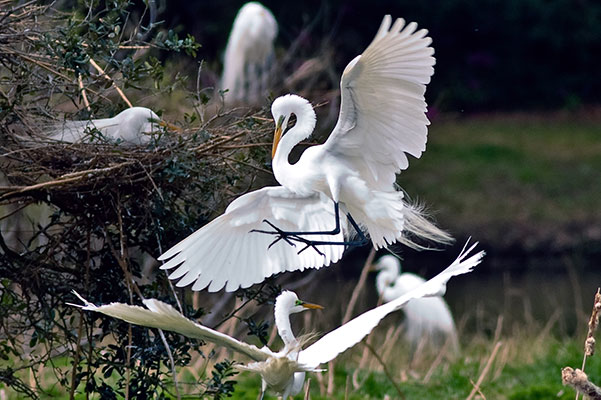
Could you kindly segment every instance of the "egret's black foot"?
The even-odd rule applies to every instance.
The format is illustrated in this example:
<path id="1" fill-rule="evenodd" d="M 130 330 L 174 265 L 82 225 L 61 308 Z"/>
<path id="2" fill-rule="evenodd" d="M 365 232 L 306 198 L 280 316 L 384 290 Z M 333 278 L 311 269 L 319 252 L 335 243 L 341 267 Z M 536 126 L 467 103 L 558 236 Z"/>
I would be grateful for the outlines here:
<path id="1" fill-rule="evenodd" d="M 300 250 L 299 250 L 297 254 L 300 254 L 306 250 L 310 248 L 312 248 L 320 255 L 324 257 L 325 257 L 325 254 L 317 248 L 313 241 L 299 237 L 295 237 L 294 240 L 295 240 L 304 244 L 305 244 L 305 247 Z"/>
<path id="2" fill-rule="evenodd" d="M 291 246 L 296 248 L 296 244 L 291 241 L 299 238 L 295 235 L 294 235 L 282 230 L 267 220 L 265 218 L 262 222 L 266 223 L 275 230 L 273 231 L 269 231 L 253 229 L 249 232 L 254 232 L 273 235 L 277 236 L 273 242 L 268 246 L 268 250 L 275 244 L 281 240 L 283 240 Z"/>

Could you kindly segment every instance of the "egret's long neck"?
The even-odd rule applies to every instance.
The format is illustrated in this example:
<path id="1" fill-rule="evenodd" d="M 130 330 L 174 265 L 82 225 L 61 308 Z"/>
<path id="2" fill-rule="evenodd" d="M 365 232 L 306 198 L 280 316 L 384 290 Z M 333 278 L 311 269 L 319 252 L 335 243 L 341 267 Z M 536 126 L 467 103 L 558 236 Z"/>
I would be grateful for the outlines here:
<path id="1" fill-rule="evenodd" d="M 296 115 L 297 120 L 296 124 L 283 135 L 277 147 L 275 155 L 272 164 L 274 174 L 279 183 L 285 186 L 283 182 L 287 179 L 282 179 L 291 166 L 288 160 L 291 151 L 299 142 L 310 136 L 314 129 L 316 120 L 315 112 L 309 103 L 304 103 L 298 102 L 290 107 L 290 112 Z"/>
<path id="2" fill-rule="evenodd" d="M 297 341 L 292 331 L 290 321 L 290 315 L 289 310 L 283 307 L 276 302 L 274 313 L 275 321 L 277 327 L 278 333 L 284 343 L 286 351 L 298 345 Z"/>
<path id="3" fill-rule="evenodd" d="M 380 296 L 384 295 L 385 291 L 389 289 L 389 285 L 396 280 L 399 275 L 399 269 L 392 265 L 389 265 L 379 272 L 376 278 L 376 287 L 378 292 Z"/>

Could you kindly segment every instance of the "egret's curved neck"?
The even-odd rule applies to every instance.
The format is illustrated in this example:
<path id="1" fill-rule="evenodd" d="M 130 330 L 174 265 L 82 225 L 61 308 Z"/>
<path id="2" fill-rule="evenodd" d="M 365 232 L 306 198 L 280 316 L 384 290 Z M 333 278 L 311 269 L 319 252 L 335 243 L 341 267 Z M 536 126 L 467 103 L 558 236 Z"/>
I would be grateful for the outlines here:
<path id="1" fill-rule="evenodd" d="M 273 158 L 272 167 L 277 180 L 282 183 L 278 177 L 288 169 L 291 165 L 288 160 L 291 151 L 299 142 L 310 136 L 314 129 L 316 121 L 316 115 L 312 107 L 309 103 L 302 102 L 298 102 L 290 105 L 289 110 L 289 115 L 292 114 L 296 115 L 297 120 L 295 125 L 287 131 L 282 137 L 277 147 L 274 159 Z M 284 121 L 287 122 L 288 118 Z"/>
<path id="2" fill-rule="evenodd" d="M 392 266 L 388 266 L 380 271 L 376 277 L 376 286 L 378 293 L 382 296 L 385 292 L 389 288 L 390 284 L 396 280 L 400 273 L 399 269 Z"/>
<path id="3" fill-rule="evenodd" d="M 290 315 L 289 310 L 276 303 L 274 312 L 275 322 L 277 327 L 278 333 L 285 345 L 285 350 L 290 350 L 290 349 L 298 346 L 298 343 L 292 331 L 290 321 Z"/>

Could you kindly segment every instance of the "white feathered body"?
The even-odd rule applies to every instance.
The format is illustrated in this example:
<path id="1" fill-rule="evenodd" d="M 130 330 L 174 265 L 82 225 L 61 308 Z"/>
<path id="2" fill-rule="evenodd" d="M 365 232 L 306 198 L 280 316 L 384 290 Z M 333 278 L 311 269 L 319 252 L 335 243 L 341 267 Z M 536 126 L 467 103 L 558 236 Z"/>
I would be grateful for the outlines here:
<path id="1" fill-rule="evenodd" d="M 289 315 L 311 308 L 320 308 L 299 300 L 295 293 L 288 291 L 283 292 L 277 297 L 274 312 L 275 324 L 285 347 L 276 354 L 266 347 L 258 348 L 197 323 L 185 317 L 171 306 L 155 299 L 143 300 L 146 308 L 119 303 L 96 306 L 77 295 L 84 303 L 83 309 L 100 312 L 135 324 L 173 331 L 191 338 L 206 340 L 229 348 L 248 357 L 254 361 L 238 368 L 255 371 L 261 375 L 264 389 L 270 389 L 283 394 L 283 398 L 299 393 L 302 388 L 306 372 L 320 371 L 319 366 L 330 361 L 365 338 L 387 315 L 402 308 L 413 299 L 429 296 L 439 296 L 444 294 L 447 282 L 451 277 L 471 272 L 473 268 L 479 264 L 484 254 L 482 251 L 470 256 L 476 244 L 469 248 L 465 247 L 454 262 L 435 277 L 400 297 L 364 313 L 330 332 L 305 348 L 306 339 L 297 339 L 292 332 Z"/>
<path id="2" fill-rule="evenodd" d="M 131 107 L 110 118 L 87 120 L 65 121 L 56 125 L 50 134 L 49 138 L 65 142 L 72 143 L 78 142 L 85 138 L 86 134 L 95 129 L 99 131 L 106 139 L 113 140 L 120 140 L 127 144 L 136 145 L 147 144 L 150 140 L 150 133 L 159 129 L 158 123 L 160 119 L 156 113 L 149 109 L 144 107 Z"/>
<path id="3" fill-rule="evenodd" d="M 403 309 L 405 317 L 405 336 L 414 349 L 418 347 L 421 341 L 426 341 L 426 343 L 438 347 L 443 346 L 448 340 L 453 351 L 458 349 L 458 341 L 456 327 L 450 309 L 441 296 L 414 299 L 408 302 Z M 377 263 L 382 270 L 378 275 L 376 279 L 377 290 L 384 302 L 389 302 L 403 296 L 427 281 L 416 274 L 406 272 L 399 275 L 400 262 L 394 256 L 385 256 Z"/>
<path id="4" fill-rule="evenodd" d="M 269 62 L 274 52 L 273 43 L 278 31 L 277 23 L 272 13 L 258 2 L 248 2 L 240 9 L 235 19 L 228 41 L 224 58 L 224 66 L 221 85 L 222 89 L 229 89 L 225 97 L 226 101 L 244 101 L 257 102 L 265 89 L 269 71 Z"/>
<path id="5" fill-rule="evenodd" d="M 300 252 L 302 245 L 295 247 L 271 235 L 251 231 L 271 229 L 266 220 L 286 232 L 320 232 L 307 238 L 319 242 L 344 242 L 352 231 L 348 228 L 347 213 L 367 231 L 374 246 L 379 249 L 395 242 L 416 246 L 412 239 L 416 237 L 442 242 L 450 241 L 450 237 L 422 216 L 420 209 L 404 201 L 402 192 L 395 189 L 396 174 L 408 166 L 408 154 L 419 158 L 425 149 L 429 121 L 426 116 L 425 88 L 432 74 L 435 61 L 427 30 L 416 31 L 416 23 L 407 24 L 400 18 L 393 23 L 391 16 L 386 16 L 372 42 L 364 52 L 349 63 L 341 78 L 341 107 L 338 123 L 324 144 L 306 149 L 297 163 L 291 166 L 287 157 L 297 144 L 311 135 L 316 124 L 316 115 L 308 101 L 294 94 L 277 98 L 272 105 L 272 113 L 281 139 L 274 139 L 273 169 L 275 177 L 282 186 L 263 189 L 243 195 L 232 203 L 225 213 L 160 256 L 159 260 L 167 260 L 162 269 L 178 268 L 169 276 L 173 279 L 183 278 L 176 285 L 183 286 L 194 283 L 192 289 L 215 291 L 225 286 L 227 291 L 249 286 L 279 272 L 326 266 L 339 260 L 344 249 L 341 245 L 317 245 L 324 256 L 312 249 Z M 336 225 L 333 202 L 339 202 L 341 232 L 333 235 L 320 233 L 333 231 Z M 288 129 L 288 123 L 292 115 L 296 115 L 296 124 Z"/>

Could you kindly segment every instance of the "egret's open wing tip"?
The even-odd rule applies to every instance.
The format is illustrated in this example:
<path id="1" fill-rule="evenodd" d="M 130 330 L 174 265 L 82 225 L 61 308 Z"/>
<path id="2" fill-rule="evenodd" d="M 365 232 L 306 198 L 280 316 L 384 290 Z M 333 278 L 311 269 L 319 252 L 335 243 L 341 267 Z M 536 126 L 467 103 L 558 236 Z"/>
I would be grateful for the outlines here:
<path id="1" fill-rule="evenodd" d="M 77 304 L 68 302 L 66 303 L 65 304 L 83 309 L 89 309 L 91 310 L 97 308 L 94 304 L 88 301 L 84 298 L 74 289 L 72 289 L 72 293 L 84 304 Z"/>

